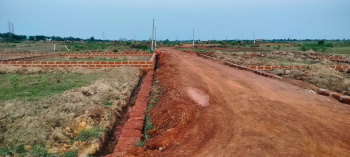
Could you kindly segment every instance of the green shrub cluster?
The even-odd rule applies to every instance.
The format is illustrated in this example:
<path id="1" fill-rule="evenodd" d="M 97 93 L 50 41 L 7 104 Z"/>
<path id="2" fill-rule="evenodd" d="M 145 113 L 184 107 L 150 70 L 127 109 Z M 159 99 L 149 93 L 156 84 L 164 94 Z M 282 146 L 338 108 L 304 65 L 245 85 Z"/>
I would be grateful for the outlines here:
<path id="1" fill-rule="evenodd" d="M 302 51 L 306 51 L 311 50 L 318 52 L 324 52 L 326 51 L 328 47 L 332 47 L 334 46 L 330 43 L 325 43 L 325 41 L 324 40 L 320 40 L 322 41 L 318 41 L 317 43 L 304 43 L 298 48 Z"/>

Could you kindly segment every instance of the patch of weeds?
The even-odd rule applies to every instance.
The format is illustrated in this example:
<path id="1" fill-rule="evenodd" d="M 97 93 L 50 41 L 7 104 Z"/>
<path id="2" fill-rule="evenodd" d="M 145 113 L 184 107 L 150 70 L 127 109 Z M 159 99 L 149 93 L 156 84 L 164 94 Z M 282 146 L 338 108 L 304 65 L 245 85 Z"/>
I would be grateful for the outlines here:
<path id="1" fill-rule="evenodd" d="M 64 157 L 78 157 L 78 151 L 70 151 L 72 152 L 67 152 L 62 155 Z"/>
<path id="2" fill-rule="evenodd" d="M 136 145 L 136 146 L 141 147 L 143 147 L 145 145 L 146 141 L 147 140 L 140 140 Z"/>
<path id="3" fill-rule="evenodd" d="M 47 156 L 48 154 L 48 153 L 44 145 L 35 145 L 32 150 L 31 153 L 36 155 L 43 156 Z"/>
<path id="4" fill-rule="evenodd" d="M 10 76 L 11 84 L 13 88 L 14 91 L 17 91 L 19 87 L 18 78 L 18 76 L 14 74 L 15 75 L 12 75 Z"/>
<path id="5" fill-rule="evenodd" d="M 41 86 L 42 90 L 47 90 L 48 88 L 48 84 L 47 77 L 42 77 L 41 80 Z"/>
<path id="6" fill-rule="evenodd" d="M 118 100 L 121 98 L 117 97 L 114 99 Z"/>
<path id="7" fill-rule="evenodd" d="M 109 101 L 109 100 L 105 101 L 104 100 L 104 105 L 107 106 L 111 106 L 114 105 L 110 102 Z"/>
<path id="8" fill-rule="evenodd" d="M 159 102 L 159 99 L 158 98 L 154 100 L 155 103 Z"/>
<path id="9" fill-rule="evenodd" d="M 0 155 L 3 156 L 13 155 L 8 148 L 9 147 L 4 147 L 6 148 L 0 148 Z"/>
<path id="10" fill-rule="evenodd" d="M 100 138 L 101 129 L 98 127 L 93 127 L 93 128 L 81 131 L 78 135 L 76 140 L 81 141 L 86 141 L 91 138 Z"/>

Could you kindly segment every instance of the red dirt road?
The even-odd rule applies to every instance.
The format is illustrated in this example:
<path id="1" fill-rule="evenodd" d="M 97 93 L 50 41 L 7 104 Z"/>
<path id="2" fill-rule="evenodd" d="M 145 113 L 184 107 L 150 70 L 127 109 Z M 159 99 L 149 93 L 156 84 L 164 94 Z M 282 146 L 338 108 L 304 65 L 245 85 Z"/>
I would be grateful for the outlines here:
<path id="1" fill-rule="evenodd" d="M 183 52 L 169 48 L 160 49 L 167 51 L 160 56 L 156 80 L 160 80 L 163 93 L 155 107 L 151 110 L 150 114 L 153 125 L 160 129 L 146 142 L 147 151 L 138 153 L 137 155 L 154 156 L 265 156 L 350 156 L 350 106 L 339 102 L 328 97 L 318 95 L 285 82 L 264 77 L 245 71 L 234 69 L 214 61 L 204 59 L 192 54 Z M 189 96 L 188 88 L 203 91 L 195 94 L 206 99 L 205 93 L 209 98 L 209 105 L 202 106 Z"/>

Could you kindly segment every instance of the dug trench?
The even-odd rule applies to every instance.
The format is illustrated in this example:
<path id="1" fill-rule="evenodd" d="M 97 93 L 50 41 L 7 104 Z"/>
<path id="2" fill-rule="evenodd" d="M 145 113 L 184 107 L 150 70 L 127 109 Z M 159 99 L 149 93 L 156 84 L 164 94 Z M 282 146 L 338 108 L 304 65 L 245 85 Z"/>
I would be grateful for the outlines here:
<path id="1" fill-rule="evenodd" d="M 128 119 L 133 105 L 135 105 L 136 100 L 139 92 L 140 92 L 144 78 L 145 78 L 145 73 L 142 73 L 142 74 L 139 81 L 137 86 L 133 91 L 131 97 L 130 95 L 130 99 L 125 107 L 123 107 L 122 112 L 123 113 L 119 116 L 117 115 L 119 120 L 114 123 L 112 128 L 114 128 L 114 129 L 107 133 L 107 135 L 102 146 L 100 150 L 96 152 L 97 153 L 93 156 L 105 156 L 109 154 L 113 153 L 114 149 L 118 142 L 118 140 L 122 131 L 124 124 Z"/>

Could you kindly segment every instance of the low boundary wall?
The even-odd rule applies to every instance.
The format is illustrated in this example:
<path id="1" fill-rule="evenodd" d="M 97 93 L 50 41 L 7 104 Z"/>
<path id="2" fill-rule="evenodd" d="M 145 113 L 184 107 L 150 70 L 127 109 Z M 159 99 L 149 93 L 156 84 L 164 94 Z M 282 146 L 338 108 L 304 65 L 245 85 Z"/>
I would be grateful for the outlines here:
<path id="1" fill-rule="evenodd" d="M 58 68 L 77 67 L 83 67 L 92 69 L 105 68 L 112 68 L 116 67 L 127 66 L 139 68 L 145 71 L 152 71 L 154 70 L 156 53 L 153 53 L 151 59 L 148 61 L 124 61 L 120 62 L 108 61 L 0 61 L 0 65 L 17 66 L 26 67 L 30 67 L 51 68 Z"/>

